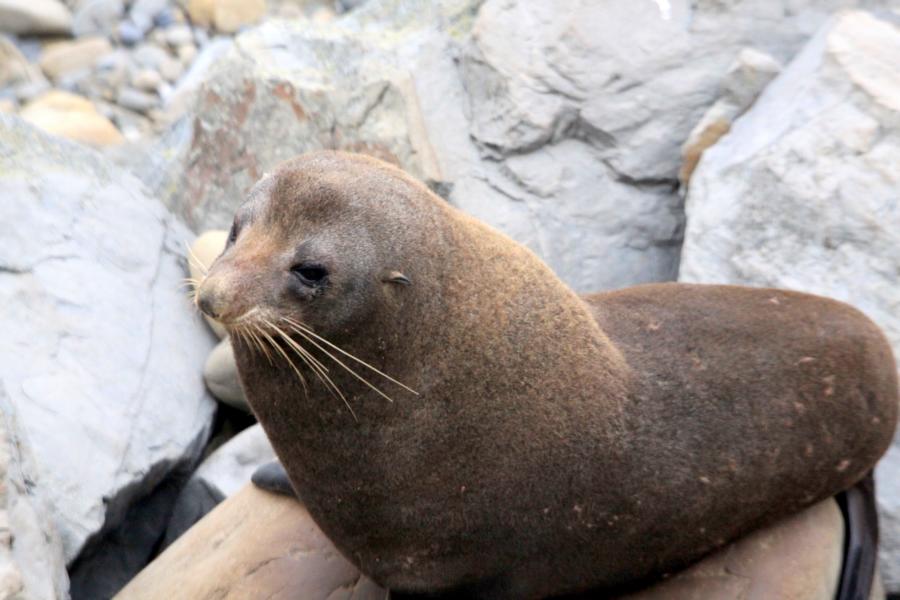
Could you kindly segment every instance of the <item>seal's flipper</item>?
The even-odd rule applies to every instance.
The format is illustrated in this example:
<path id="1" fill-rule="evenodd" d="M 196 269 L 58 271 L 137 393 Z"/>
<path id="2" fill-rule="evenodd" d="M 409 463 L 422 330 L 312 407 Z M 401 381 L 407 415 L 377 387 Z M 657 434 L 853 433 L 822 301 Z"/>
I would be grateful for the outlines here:
<path id="1" fill-rule="evenodd" d="M 876 567 L 878 539 L 878 526 L 873 477 L 871 471 L 864 479 L 848 490 L 837 495 L 836 499 L 844 516 L 846 533 L 843 564 L 837 600 L 865 600 L 869 598 Z"/>
<path id="2" fill-rule="evenodd" d="M 271 461 L 257 468 L 251 476 L 252 483 L 261 489 L 278 494 L 297 497 L 284 468 L 279 461 Z"/>

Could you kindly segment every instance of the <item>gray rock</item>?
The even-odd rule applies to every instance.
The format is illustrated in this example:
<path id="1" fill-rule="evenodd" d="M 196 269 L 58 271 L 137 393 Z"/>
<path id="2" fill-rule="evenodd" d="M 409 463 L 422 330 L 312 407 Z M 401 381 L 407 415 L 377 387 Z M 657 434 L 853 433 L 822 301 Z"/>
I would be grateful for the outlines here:
<path id="1" fill-rule="evenodd" d="M 154 16 L 154 26 L 161 28 L 166 28 L 176 23 L 176 13 L 170 7 L 166 7 Z"/>
<path id="2" fill-rule="evenodd" d="M 191 464 L 181 464 L 150 493 L 132 504 L 120 525 L 92 542 L 69 568 L 71 583 L 71 600 L 95 600 L 112 597 L 123 587 L 157 554 L 168 528 L 175 504 L 184 485 Z"/>
<path id="3" fill-rule="evenodd" d="M 159 97 L 155 94 L 145 92 L 129 87 L 124 87 L 119 92 L 117 99 L 117 103 L 123 107 L 141 113 L 145 113 L 158 106 L 160 102 Z"/>
<path id="4" fill-rule="evenodd" d="M 117 31 L 117 36 L 121 43 L 127 46 L 133 46 L 141 42 L 144 37 L 144 33 L 137 25 L 127 19 L 118 24 Z"/>
<path id="5" fill-rule="evenodd" d="M 8 37 L 0 35 L 0 89 L 4 88 L 24 82 L 33 81 L 41 77 L 39 70 L 33 67 L 26 58 L 16 46 Z"/>
<path id="6" fill-rule="evenodd" d="M 46 78 L 41 77 L 38 79 L 25 82 L 20 84 L 15 87 L 15 95 L 18 101 L 23 104 L 30 102 L 39 96 L 50 90 L 52 86 Z"/>
<path id="7" fill-rule="evenodd" d="M 69 34 L 72 24 L 72 14 L 66 6 L 57 0 L 0 0 L 0 32 L 23 34 Z"/>
<path id="8" fill-rule="evenodd" d="M 165 34 L 167 43 L 173 47 L 177 47 L 185 45 L 192 45 L 194 42 L 193 32 L 190 26 L 186 24 L 177 24 L 166 29 Z"/>
<path id="9" fill-rule="evenodd" d="M 275 460 L 275 454 L 260 425 L 256 424 L 246 429 L 220 447 L 203 462 L 185 486 L 173 510 L 173 519 L 166 534 L 166 545 L 171 543 L 225 498 L 232 496 L 250 482 L 251 475 L 258 467 Z"/>
<path id="10" fill-rule="evenodd" d="M 149 92 L 155 92 L 162 82 L 162 77 L 159 72 L 152 69 L 139 69 L 133 73 L 131 84 L 137 89 Z"/>
<path id="11" fill-rule="evenodd" d="M 112 35 L 124 14 L 125 5 L 124 0 L 82 0 L 77 6 L 74 13 L 72 25 L 72 33 L 78 37 L 97 34 L 104 35 L 108 37 Z"/>
<path id="12" fill-rule="evenodd" d="M 392 160 L 438 189 L 452 203 L 533 248 L 561 277 L 581 291 L 676 278 L 683 223 L 683 202 L 677 191 L 680 148 L 690 131 L 719 96 L 732 64 L 749 42 L 780 60 L 790 55 L 834 7 L 855 3 L 799 1 L 787 17 L 778 1 L 738 4 L 676 2 L 666 20 L 654 3 L 623 0 L 601 3 L 452 0 L 430 3 L 371 1 L 334 23 L 311 28 L 301 22 L 270 22 L 236 38 L 236 50 L 216 60 L 190 110 L 197 118 L 165 138 L 189 145 L 165 148 L 165 154 L 184 158 L 164 165 L 147 161 L 139 167 L 159 188 L 168 205 L 197 230 L 228 226 L 234 209 L 256 177 L 294 153 L 326 147 L 368 152 Z M 267 143 L 273 136 L 284 141 L 276 146 Z"/>
<path id="13" fill-rule="evenodd" d="M 193 477 L 204 480 L 227 497 L 231 496 L 250 481 L 250 475 L 260 466 L 276 459 L 274 452 L 260 425 L 256 424 L 246 429 L 211 454 L 199 467 Z"/>
<path id="14" fill-rule="evenodd" d="M 68 596 L 69 580 L 66 572 L 61 540 L 51 519 L 49 507 L 39 492 L 42 483 L 31 451 L 30 442 L 20 423 L 15 407 L 8 397 L 2 382 L 0 382 L 0 597 L 11 600 L 66 600 Z"/>
<path id="15" fill-rule="evenodd" d="M 900 268 L 900 162 L 900 68 L 893 68 L 900 53 L 900 26 L 890 18 L 882 20 L 864 12 L 844 12 L 828 23 L 719 142 L 706 151 L 692 179 L 687 199 L 688 222 L 680 272 L 682 281 L 736 283 L 799 289 L 843 300 L 860 308 L 883 328 L 900 357 L 900 297 L 896 279 Z M 900 499 L 895 482 L 900 479 L 900 466 L 895 458 L 878 468 L 878 493 L 884 526 L 882 532 L 882 567 L 887 591 L 900 592 Z"/>
<path id="16" fill-rule="evenodd" d="M 133 61 L 138 65 L 145 68 L 158 69 L 166 60 L 170 58 L 169 54 L 161 47 L 148 43 L 142 43 L 134 51 L 132 55 Z"/>
<path id="17" fill-rule="evenodd" d="M 337 10 L 341 12 L 345 12 L 353 10 L 360 7 L 368 1 L 366 0 L 336 0 L 335 3 Z"/>
<path id="18" fill-rule="evenodd" d="M 6 200 L 0 204 L 0 221 L 17 225 L 0 233 L 0 303 L 5 307 L 0 318 L 5 343 L 15 351 L 4 354 L 0 375 L 32 448 L 39 475 L 38 491 L 48 500 L 51 520 L 60 532 L 66 561 L 72 561 L 91 537 L 120 523 L 132 502 L 154 488 L 175 465 L 195 461 L 208 435 L 215 404 L 204 389 L 200 371 L 214 341 L 178 286 L 185 273 L 184 249 L 190 235 L 158 202 L 148 197 L 139 182 L 82 146 L 41 134 L 16 118 L 0 115 L 0 193 Z"/>
<path id="19" fill-rule="evenodd" d="M 205 364 L 203 373 L 205 382 L 210 392 L 219 400 L 235 408 L 250 412 L 249 406 L 240 383 L 231 340 L 227 338 L 220 342 L 210 354 Z"/>
<path id="20" fill-rule="evenodd" d="M 681 145 L 719 93 L 730 66 L 744 46 L 750 45 L 780 60 L 789 58 L 834 9 L 861 2 L 801 0 L 786 11 L 782 2 L 767 0 L 747 3 L 693 2 L 578 1 L 488 0 L 481 7 L 461 59 L 471 134 L 486 165 L 480 177 L 473 177 L 465 196 L 450 195 L 467 202 L 466 209 L 529 244 L 565 279 L 580 290 L 608 288 L 647 281 L 672 279 L 676 274 L 681 234 L 681 205 L 676 192 Z"/>
<path id="21" fill-rule="evenodd" d="M 145 33 L 152 28 L 158 15 L 168 8 L 169 0 L 136 0 L 132 5 L 129 14 L 132 21 L 141 31 Z"/>

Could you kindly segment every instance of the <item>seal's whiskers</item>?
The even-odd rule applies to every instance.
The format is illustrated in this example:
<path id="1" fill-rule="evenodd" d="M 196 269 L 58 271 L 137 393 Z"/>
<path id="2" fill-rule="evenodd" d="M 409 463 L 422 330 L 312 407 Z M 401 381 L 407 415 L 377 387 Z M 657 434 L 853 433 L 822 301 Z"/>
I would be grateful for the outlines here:
<path id="1" fill-rule="evenodd" d="M 349 358 L 364 366 L 413 394 L 418 396 L 418 392 L 414 390 L 361 359 L 337 346 L 321 336 L 315 333 L 307 327 L 288 317 L 282 317 L 282 320 L 291 325 L 296 332 L 304 337 L 342 366 L 355 375 L 357 374 L 332 355 L 323 349 L 310 338 L 309 335 L 320 341 Z"/>
<path id="2" fill-rule="evenodd" d="M 197 266 L 202 272 L 204 276 L 208 274 L 208 268 L 196 255 L 191 248 L 190 245 L 185 242 L 185 246 L 188 252 L 188 261 Z"/>
<path id="3" fill-rule="evenodd" d="M 263 322 L 269 327 L 273 329 L 288 345 L 313 371 L 331 393 L 339 397 L 344 403 L 355 420 L 358 420 L 356 415 L 344 394 L 327 374 L 328 369 L 308 351 L 293 340 L 282 330 L 271 322 L 264 320 Z"/>

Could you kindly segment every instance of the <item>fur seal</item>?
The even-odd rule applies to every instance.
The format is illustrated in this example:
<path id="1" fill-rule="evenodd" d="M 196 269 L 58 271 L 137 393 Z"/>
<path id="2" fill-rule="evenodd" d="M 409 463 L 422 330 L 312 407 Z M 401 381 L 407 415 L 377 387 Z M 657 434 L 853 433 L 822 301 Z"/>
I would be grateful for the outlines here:
<path id="1" fill-rule="evenodd" d="M 198 289 L 197 306 L 230 329 L 246 395 L 310 514 L 345 556 L 376 581 L 400 594 L 479 598 L 539 598 L 592 590 L 610 591 L 648 582 L 683 567 L 741 535 L 852 486 L 869 472 L 891 441 L 897 417 L 899 383 L 891 350 L 880 330 L 858 310 L 834 300 L 788 291 L 712 285 L 656 284 L 579 297 L 528 249 L 447 204 L 403 171 L 373 158 L 319 151 L 287 161 L 257 184 L 236 214 L 228 245 Z"/>

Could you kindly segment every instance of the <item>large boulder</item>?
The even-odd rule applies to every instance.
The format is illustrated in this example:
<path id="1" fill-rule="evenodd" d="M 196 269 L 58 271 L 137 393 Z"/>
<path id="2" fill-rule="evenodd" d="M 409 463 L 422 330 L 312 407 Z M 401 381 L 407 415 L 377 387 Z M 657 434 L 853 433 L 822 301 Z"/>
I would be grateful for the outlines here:
<path id="1" fill-rule="evenodd" d="M 582 291 L 675 278 L 683 225 L 682 199 L 677 192 L 682 143 L 717 98 L 732 65 L 750 46 L 784 62 L 835 7 L 859 5 L 856 0 L 798 1 L 787 14 L 781 1 L 728 3 L 676 1 L 666 10 L 650 0 L 605 2 L 532 0 L 444 0 L 430 4 L 374 0 L 329 24 L 310 25 L 309 21 L 271 22 L 238 37 L 234 48 L 218 58 L 195 97 L 189 117 L 171 130 L 160 153 L 166 161 L 137 158 L 142 175 L 195 230 L 224 227 L 254 181 L 281 160 L 310 149 L 331 148 L 366 152 L 396 162 L 434 187 L 453 204 L 503 230 L 539 253 L 564 279 Z"/>
<path id="2" fill-rule="evenodd" d="M 821 30 L 719 142 L 706 151 L 692 179 L 687 199 L 687 227 L 679 280 L 693 282 L 723 282 L 798 289 L 840 299 L 860 308 L 882 327 L 900 358 L 900 195 L 900 27 L 895 20 L 857 11 L 840 13 Z M 878 470 L 879 500 L 882 513 L 882 564 L 887 590 L 900 592 L 900 494 L 896 484 L 900 476 L 900 446 L 894 445 L 892 462 L 886 460 Z"/>
<path id="3" fill-rule="evenodd" d="M 69 583 L 63 557 L 62 544 L 53 522 L 48 518 L 49 510 L 40 492 L 40 481 L 27 437 L 21 427 L 14 407 L 0 381 L 0 597 L 4 600 L 67 600 Z"/>
<path id="4" fill-rule="evenodd" d="M 5 348 L 0 375 L 34 454 L 39 492 L 48 500 L 51 520 L 61 535 L 66 562 L 71 562 L 89 542 L 120 523 L 132 502 L 150 492 L 174 468 L 196 462 L 208 437 L 215 404 L 205 391 L 200 371 L 215 339 L 191 307 L 181 283 L 185 275 L 184 253 L 191 235 L 158 202 L 147 196 L 139 181 L 115 168 L 90 149 L 42 134 L 16 118 L 0 115 L 0 294 L 0 328 Z"/>

